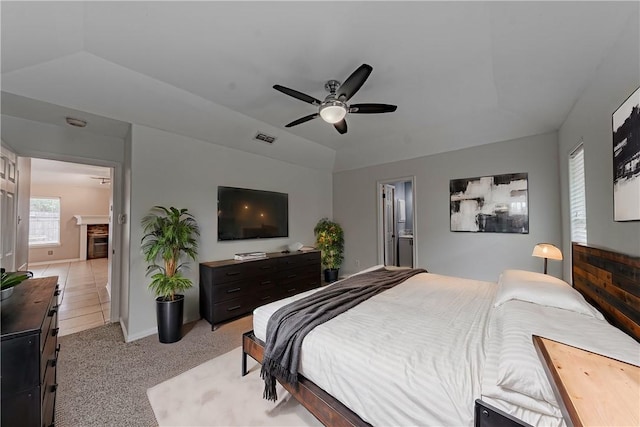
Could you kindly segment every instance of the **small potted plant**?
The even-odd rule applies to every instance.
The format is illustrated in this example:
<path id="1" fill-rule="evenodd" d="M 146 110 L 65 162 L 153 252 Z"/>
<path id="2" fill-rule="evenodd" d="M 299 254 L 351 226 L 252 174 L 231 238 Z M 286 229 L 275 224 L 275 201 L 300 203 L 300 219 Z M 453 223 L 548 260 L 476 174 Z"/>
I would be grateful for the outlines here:
<path id="1" fill-rule="evenodd" d="M 180 340 L 184 308 L 184 295 L 178 293 L 192 287 L 192 281 L 181 274 L 181 270 L 187 267 L 186 263 L 181 262 L 181 258 L 189 258 L 195 261 L 197 254 L 197 243 L 196 236 L 199 236 L 199 228 L 193 216 L 185 209 L 178 209 L 174 207 L 167 208 L 160 206 L 155 206 L 141 221 L 144 233 L 141 243 L 142 250 L 145 260 L 149 264 L 146 271 L 147 276 L 153 273 L 149 288 L 155 291 L 159 341 L 163 343 L 172 343 Z"/>
<path id="2" fill-rule="evenodd" d="M 337 223 L 332 221 L 327 218 L 322 218 L 316 225 L 314 229 L 314 233 L 316 237 L 316 246 L 321 252 L 321 264 L 325 267 L 324 274 L 326 282 L 331 283 L 338 279 L 338 272 L 343 260 L 344 242 L 344 235 L 342 227 Z"/>
<path id="3" fill-rule="evenodd" d="M 3 300 L 9 297 L 13 293 L 14 287 L 18 285 L 29 278 L 33 277 L 33 273 L 29 271 L 8 272 L 7 273 L 4 268 L 1 269 L 0 288 L 0 300 Z"/>

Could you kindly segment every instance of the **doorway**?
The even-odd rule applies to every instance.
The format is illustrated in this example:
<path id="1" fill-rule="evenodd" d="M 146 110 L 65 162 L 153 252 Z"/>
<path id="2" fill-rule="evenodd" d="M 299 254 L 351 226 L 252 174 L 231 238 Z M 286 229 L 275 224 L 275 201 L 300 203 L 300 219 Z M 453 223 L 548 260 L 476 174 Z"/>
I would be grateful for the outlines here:
<path id="1" fill-rule="evenodd" d="M 114 175 L 113 167 L 37 158 L 30 158 L 31 172 L 29 199 L 29 251 L 28 264 L 35 277 L 58 276 L 58 283 L 61 291 L 58 302 L 60 335 L 66 335 L 110 323 L 112 318 L 112 305 L 118 306 L 113 291 L 113 246 L 115 230 L 112 217 L 114 194 L 112 183 Z M 98 239 L 100 245 L 95 244 Z"/>
<path id="2" fill-rule="evenodd" d="M 388 266 L 415 267 L 417 263 L 417 249 L 415 227 L 415 177 L 405 177 L 396 179 L 381 181 L 377 182 L 378 249 L 378 262 Z"/>

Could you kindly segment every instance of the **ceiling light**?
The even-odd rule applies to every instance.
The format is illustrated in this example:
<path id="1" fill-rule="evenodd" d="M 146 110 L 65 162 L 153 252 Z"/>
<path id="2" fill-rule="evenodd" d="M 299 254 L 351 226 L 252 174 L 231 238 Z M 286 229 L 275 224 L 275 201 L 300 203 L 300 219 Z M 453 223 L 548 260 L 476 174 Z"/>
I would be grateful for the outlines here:
<path id="1" fill-rule="evenodd" d="M 326 101 L 322 103 L 319 109 L 319 113 L 322 119 L 327 122 L 334 124 L 339 122 L 345 118 L 347 111 L 346 106 L 343 102 L 336 100 Z"/>
<path id="2" fill-rule="evenodd" d="M 66 117 L 66 123 L 72 126 L 82 128 L 86 127 L 87 123 L 85 120 L 75 118 L 71 117 Z"/>

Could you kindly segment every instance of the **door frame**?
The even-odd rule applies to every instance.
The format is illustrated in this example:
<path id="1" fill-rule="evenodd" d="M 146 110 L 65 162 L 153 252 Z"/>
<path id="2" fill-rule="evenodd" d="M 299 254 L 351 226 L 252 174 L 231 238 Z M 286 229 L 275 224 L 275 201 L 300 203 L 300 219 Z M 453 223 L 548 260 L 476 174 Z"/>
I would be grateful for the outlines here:
<path id="1" fill-rule="evenodd" d="M 18 157 L 27 157 L 66 162 L 111 168 L 111 209 L 109 213 L 110 241 L 111 246 L 109 255 L 110 259 L 108 276 L 110 281 L 110 308 L 111 322 L 118 322 L 120 318 L 120 303 L 123 293 L 128 292 L 128 284 L 124 283 L 121 273 L 123 248 L 123 223 L 120 219 L 123 213 L 123 188 L 124 184 L 123 165 L 117 162 L 106 160 L 85 158 L 62 154 L 40 152 L 29 150 L 19 152 Z"/>
<path id="2" fill-rule="evenodd" d="M 376 181 L 376 203 L 377 225 L 377 230 L 378 264 L 384 265 L 384 233 L 383 210 L 384 208 L 382 194 L 383 196 L 383 189 L 385 184 L 393 184 L 399 182 L 411 182 L 412 186 L 412 191 L 413 203 L 412 207 L 413 223 L 413 265 L 415 269 L 419 267 L 418 251 L 417 220 L 416 176 L 412 175 L 413 176 L 408 176 L 390 179 L 380 180 Z"/>

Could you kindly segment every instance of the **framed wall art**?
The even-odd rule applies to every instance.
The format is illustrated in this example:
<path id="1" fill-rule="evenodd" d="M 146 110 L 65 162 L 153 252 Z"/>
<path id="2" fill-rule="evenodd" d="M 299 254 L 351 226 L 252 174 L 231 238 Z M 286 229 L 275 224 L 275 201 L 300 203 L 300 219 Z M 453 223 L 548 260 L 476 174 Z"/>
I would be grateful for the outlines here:
<path id="1" fill-rule="evenodd" d="M 640 220 L 640 87 L 612 114 L 613 152 L 613 181 L 614 221 L 629 221 Z"/>
<path id="2" fill-rule="evenodd" d="M 528 173 L 515 173 L 490 176 L 450 180 L 450 230 L 464 232 L 483 232 L 527 234 L 529 230 L 528 207 Z"/>

